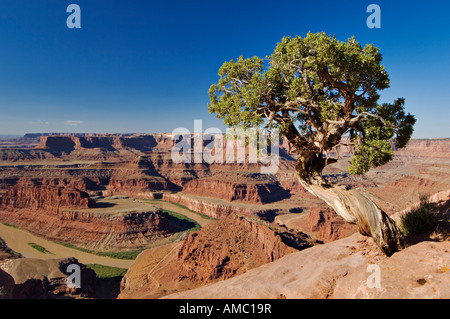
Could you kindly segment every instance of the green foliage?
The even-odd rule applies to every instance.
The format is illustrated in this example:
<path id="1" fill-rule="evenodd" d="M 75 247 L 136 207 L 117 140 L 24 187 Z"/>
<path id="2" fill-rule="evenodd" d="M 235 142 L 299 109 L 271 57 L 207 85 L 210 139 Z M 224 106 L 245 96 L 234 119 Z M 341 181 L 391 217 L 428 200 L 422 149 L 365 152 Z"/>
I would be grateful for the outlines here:
<path id="1" fill-rule="evenodd" d="M 58 242 L 58 244 L 69 248 L 78 250 L 86 253 L 95 254 L 93 255 L 108 257 L 118 259 L 134 260 L 144 249 L 140 249 L 129 251 L 109 252 L 95 251 L 88 249 L 76 246 L 72 244 L 68 243 Z"/>
<path id="2" fill-rule="evenodd" d="M 177 227 L 182 231 L 186 231 L 187 230 L 188 232 L 200 230 L 201 228 L 199 224 L 193 220 L 184 215 L 171 211 L 163 209 L 163 213 L 166 219 L 173 225 Z"/>
<path id="3" fill-rule="evenodd" d="M 42 246 L 39 245 L 34 243 L 28 243 L 28 245 L 37 250 L 45 254 L 52 254 L 53 256 L 53 253 L 52 253 Z"/>
<path id="4" fill-rule="evenodd" d="M 218 83 L 211 86 L 209 90 L 209 94 L 211 101 L 208 105 L 210 113 L 216 112 L 220 118 L 223 118 L 226 125 L 232 127 L 240 125 L 247 128 L 262 124 L 262 117 L 258 115 L 254 115 L 255 110 L 263 101 L 261 97 L 264 93 L 266 89 L 264 80 L 260 77 L 263 67 L 263 60 L 257 57 L 245 59 L 241 55 L 236 62 L 233 60 L 224 63 L 219 70 L 220 79 Z"/>
<path id="5" fill-rule="evenodd" d="M 181 214 L 167 210 L 162 210 L 165 217 L 173 226 L 177 227 L 179 231 L 171 237 L 166 240 L 169 242 L 174 242 L 183 240 L 190 232 L 200 230 L 201 226 L 193 220 Z M 69 243 L 58 242 L 58 244 L 74 249 L 95 255 L 119 259 L 134 260 L 144 250 L 155 246 L 162 243 L 156 242 L 152 245 L 145 248 L 127 251 L 105 251 L 95 251 L 80 247 L 74 245 Z M 151 202 L 154 200 L 146 200 L 145 201 Z"/>
<path id="6" fill-rule="evenodd" d="M 430 202 L 428 196 L 422 195 L 420 198 L 420 204 L 418 208 L 413 210 L 402 216 L 400 223 L 400 229 L 406 234 L 418 234 L 426 232 L 432 230 L 436 225 L 438 220 L 436 215 L 432 212 Z"/>
<path id="7" fill-rule="evenodd" d="M 183 209 L 199 216 L 207 220 L 217 220 L 217 219 L 201 213 L 194 211 L 190 209 L 185 206 L 178 203 L 172 202 L 168 202 L 171 204 L 175 206 L 177 206 Z M 165 201 L 161 199 L 139 199 L 139 201 L 141 201 L 145 203 L 155 204 L 162 203 Z"/>
<path id="8" fill-rule="evenodd" d="M 378 117 L 369 116 L 360 122 L 360 133 L 351 132 L 353 141 L 356 143 L 355 150 L 355 156 L 350 160 L 349 172 L 355 174 L 361 174 L 367 171 L 372 167 L 378 167 L 385 164 L 391 160 L 393 155 L 393 151 L 392 144 L 399 148 L 405 147 L 413 132 L 413 127 L 415 120 L 413 116 L 404 112 L 404 98 L 394 100 L 396 101 L 392 104 L 386 104 L 378 105 L 373 113 Z"/>
<path id="9" fill-rule="evenodd" d="M 15 228 L 16 229 L 20 229 L 18 226 L 6 223 L 1 223 L 4 225 L 8 227 Z"/>
<path id="10" fill-rule="evenodd" d="M 377 167 L 382 165 L 388 162 L 392 159 L 393 155 L 393 151 L 391 145 L 388 141 L 384 140 L 367 140 L 362 144 L 356 145 L 355 150 L 355 154 L 350 161 L 350 166 L 348 167 L 348 171 L 353 174 L 361 174 L 367 171 L 372 167 Z"/>
<path id="11" fill-rule="evenodd" d="M 107 266 L 98 264 L 86 264 L 86 268 L 87 267 L 95 271 L 97 278 L 103 279 L 106 278 L 122 277 L 126 274 L 127 270 L 127 269 L 116 267 Z"/>
<path id="12" fill-rule="evenodd" d="M 405 99 L 401 98 L 391 103 L 378 104 L 379 91 L 389 87 L 389 76 L 381 62 L 382 56 L 378 48 L 371 44 L 363 46 L 353 37 L 344 42 L 322 33 L 308 33 L 306 37 L 283 37 L 271 55 L 263 59 L 256 57 L 244 59 L 241 55 L 237 60 L 226 61 L 218 71 L 219 81 L 210 87 L 208 110 L 224 121 L 227 126 L 247 128 L 265 126 L 269 128 L 277 128 L 299 149 L 308 147 L 317 153 L 324 153 L 340 143 L 342 136 L 349 134 L 355 146 L 355 155 L 349 168 L 350 172 L 360 174 L 374 167 L 382 165 L 392 159 L 393 146 L 400 148 L 405 146 L 411 137 L 415 120 L 413 116 L 404 112 Z M 328 139 L 328 143 L 320 143 L 324 138 Z"/>

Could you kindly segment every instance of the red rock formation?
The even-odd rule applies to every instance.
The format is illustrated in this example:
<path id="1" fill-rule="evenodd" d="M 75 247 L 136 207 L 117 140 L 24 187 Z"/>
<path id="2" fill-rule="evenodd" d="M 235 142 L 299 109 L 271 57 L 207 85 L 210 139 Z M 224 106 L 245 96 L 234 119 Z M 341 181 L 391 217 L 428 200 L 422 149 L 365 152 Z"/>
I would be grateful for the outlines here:
<path id="1" fill-rule="evenodd" d="M 21 259 L 9 260 L 1 265 L 0 272 L 5 271 L 13 278 L 14 285 L 11 299 L 53 299 L 59 296 L 69 296 L 86 297 L 90 298 L 95 297 L 96 293 L 95 289 L 98 284 L 95 272 L 79 262 L 76 258 L 54 259 L 45 260 L 30 258 L 19 258 Z M 68 265 L 77 265 L 80 269 L 80 287 L 68 287 L 67 282 L 67 277 L 72 273 L 67 271 Z"/>
<path id="2" fill-rule="evenodd" d="M 357 226 L 350 224 L 346 222 L 329 207 L 324 205 L 323 206 L 315 207 L 310 210 L 308 214 L 308 219 L 307 221 L 310 232 L 317 232 L 317 238 L 325 243 L 347 237 L 358 231 Z"/>
<path id="3" fill-rule="evenodd" d="M 189 300 L 196 299 L 274 299 L 278 298 L 297 299 L 402 299 L 450 299 L 450 293 L 448 265 L 450 261 L 450 241 L 435 242 L 427 241 L 411 246 L 389 257 L 381 256 L 378 250 L 371 239 L 366 239 L 357 233 L 349 237 L 323 245 L 318 245 L 308 249 L 288 255 L 262 267 L 252 269 L 240 276 L 214 283 L 195 289 L 183 291 L 166 297 Z M 377 283 L 372 274 L 377 274 L 381 287 L 377 288 L 370 284 Z M 368 266 L 378 267 L 378 274 L 374 268 Z"/>
<path id="4" fill-rule="evenodd" d="M 198 232 L 194 232 L 187 237 L 179 253 L 180 266 L 179 275 L 180 280 L 185 279 L 198 282 L 206 283 L 220 279 L 226 279 L 250 269 L 277 259 L 297 250 L 283 243 L 279 235 L 266 226 L 256 223 L 235 215 L 230 215 L 227 219 L 208 225 Z"/>
<path id="5" fill-rule="evenodd" d="M 29 185 L 17 185 L 9 188 L 7 192 L 2 196 L 0 203 L 0 208 L 7 209 L 19 209 L 44 210 L 56 212 L 63 208 L 70 209 L 83 209 L 95 207 L 95 201 L 85 192 L 74 189 L 67 189 L 63 187 L 41 186 Z"/>
<path id="6" fill-rule="evenodd" d="M 448 159 L 450 152 L 450 146 L 449 139 L 411 139 L 408 143 L 406 147 L 402 149 L 395 149 L 395 156 L 408 157 L 425 157 L 444 158 Z"/>
<path id="7" fill-rule="evenodd" d="M 389 213 L 393 213 L 405 209 L 419 200 L 420 195 L 430 195 L 447 189 L 450 185 L 450 179 L 447 175 L 440 172 L 434 173 L 434 177 L 428 170 L 424 177 L 416 176 L 406 176 L 387 184 L 382 187 L 370 189 L 370 193 L 377 197 L 375 200 L 378 205 L 384 210 Z"/>
<path id="8" fill-rule="evenodd" d="M 244 215 L 253 215 L 264 210 L 258 209 L 256 208 L 252 209 L 233 205 L 221 204 L 209 201 L 206 199 L 202 199 L 186 196 L 182 194 L 175 194 L 163 193 L 162 198 L 163 200 L 180 204 L 194 211 L 199 212 L 210 217 L 218 219 L 222 219 L 233 213 Z"/>
<path id="9" fill-rule="evenodd" d="M 167 237 L 180 230 L 163 216 L 161 210 L 151 207 L 146 211 L 123 211 L 119 213 L 88 210 L 96 205 L 87 193 L 75 190 L 70 190 L 59 187 L 23 185 L 17 185 L 10 188 L 3 197 L 0 206 L 0 220 L 27 230 L 48 239 L 65 242 L 96 250 L 103 250 L 144 247 L 161 238 Z"/>
<path id="10" fill-rule="evenodd" d="M 229 201 L 244 201 L 250 203 L 266 203 L 280 200 L 288 196 L 288 192 L 281 187 L 277 181 L 269 180 L 256 181 L 252 178 L 236 174 L 237 175 L 220 175 L 213 178 L 195 179 L 190 181 L 183 186 L 183 193 L 217 198 Z"/>
<path id="11" fill-rule="evenodd" d="M 40 143 L 35 147 L 38 149 L 44 149 L 52 151 L 72 151 L 78 149 L 84 149 L 101 148 L 111 150 L 116 150 L 126 148 L 141 150 L 151 149 L 155 148 L 166 149 L 171 148 L 174 144 L 170 134 L 138 134 L 129 136 L 120 134 L 116 135 L 100 135 L 94 134 L 92 135 L 77 136 L 73 135 L 60 135 L 40 136 Z"/>
<path id="12" fill-rule="evenodd" d="M 162 257 L 159 266 L 163 260 L 165 265 L 155 270 L 156 266 L 149 266 L 155 263 L 155 254 L 144 251 L 130 268 L 122 283 L 120 298 L 138 298 L 143 295 L 150 298 L 159 297 L 175 290 L 179 291 L 226 279 L 244 273 L 249 270 L 278 259 L 284 256 L 313 245 L 313 241 L 303 234 L 290 233 L 286 229 L 262 222 L 231 214 L 227 218 L 210 223 L 199 231 L 191 233 L 184 241 L 177 254 L 168 264 L 166 260 L 170 253 Z M 164 286 L 164 292 L 159 288 Z M 142 282 L 148 283 L 142 286 Z"/>

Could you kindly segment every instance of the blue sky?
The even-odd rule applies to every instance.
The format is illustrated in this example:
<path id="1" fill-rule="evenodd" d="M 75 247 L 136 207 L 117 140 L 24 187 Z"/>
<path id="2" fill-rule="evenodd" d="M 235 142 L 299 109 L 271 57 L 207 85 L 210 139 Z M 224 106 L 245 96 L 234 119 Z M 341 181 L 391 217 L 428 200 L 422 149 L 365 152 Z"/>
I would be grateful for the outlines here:
<path id="1" fill-rule="evenodd" d="M 135 0 L 131 1 L 77 0 L 0 0 L 0 134 L 23 134 L 27 132 L 170 132 L 179 126 L 193 130 L 194 119 L 203 119 L 203 128 L 212 127 L 223 128 L 222 123 L 207 111 L 208 87 L 218 80 L 217 72 L 222 63 L 240 55 L 264 57 L 271 54 L 276 45 L 284 35 L 305 36 L 308 31 L 335 34 L 338 39 L 345 40 L 354 35 L 362 44 L 373 43 L 380 48 L 384 58 L 383 63 L 390 75 L 391 87 L 381 93 L 381 102 L 390 102 L 399 97 L 406 97 L 406 109 L 417 117 L 414 138 L 450 137 L 450 106 L 448 100 L 450 65 L 450 6 L 447 1 L 387 1 L 383 0 L 305 1 L 301 0 L 289 1 L 155 1 Z M 81 7 L 81 29 L 68 29 L 66 7 L 73 2 Z M 373 2 L 381 7 L 381 29 L 368 29 L 366 7 Z"/>

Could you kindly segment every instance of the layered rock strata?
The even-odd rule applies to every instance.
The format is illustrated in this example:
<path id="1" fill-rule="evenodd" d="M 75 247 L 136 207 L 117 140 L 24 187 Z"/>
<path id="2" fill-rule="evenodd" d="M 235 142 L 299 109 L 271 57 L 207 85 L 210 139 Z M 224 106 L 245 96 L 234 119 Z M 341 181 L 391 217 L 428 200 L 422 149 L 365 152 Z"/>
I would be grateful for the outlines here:
<path id="1" fill-rule="evenodd" d="M 19 209 L 42 210 L 50 212 L 57 212 L 63 209 L 85 209 L 95 207 L 95 201 L 85 192 L 74 189 L 67 189 L 63 187 L 29 185 L 17 185 L 8 189 L 8 190 L 0 200 L 0 208 L 5 209 Z"/>
<path id="2" fill-rule="evenodd" d="M 318 239 L 326 243 L 347 237 L 358 231 L 357 226 L 346 222 L 331 209 L 328 206 L 322 205 L 313 208 L 308 212 L 308 216 L 307 220 L 308 226 L 310 232 L 315 232 Z"/>
<path id="3" fill-rule="evenodd" d="M 280 200 L 289 196 L 289 192 L 282 188 L 276 180 L 258 181 L 248 178 L 244 179 L 241 177 L 242 182 L 239 182 L 239 176 L 215 176 L 214 178 L 196 179 L 190 181 L 185 184 L 182 192 L 186 194 L 197 195 L 212 197 L 230 201 L 244 201 L 248 203 L 268 203 Z"/>
<path id="4" fill-rule="evenodd" d="M 281 230 L 276 231 L 263 224 L 232 214 L 224 220 L 208 225 L 201 231 L 190 234 L 184 242 L 178 255 L 181 264 L 179 274 L 181 280 L 186 278 L 190 280 L 205 283 L 221 279 L 226 279 L 250 269 L 275 260 L 285 255 L 312 245 L 305 236 L 296 236 L 285 231 Z"/>
<path id="5" fill-rule="evenodd" d="M 114 212 L 114 210 L 106 212 L 99 209 L 91 209 L 96 205 L 87 193 L 72 189 L 67 189 L 59 187 L 24 185 L 11 187 L 2 197 L 0 207 L 0 221 L 14 225 L 51 240 L 61 241 L 91 249 L 98 250 L 133 249 L 147 246 L 156 240 L 167 237 L 180 230 L 179 227 L 169 222 L 158 208 L 149 206 L 146 210 L 133 210 Z"/>
<path id="6" fill-rule="evenodd" d="M 141 253 L 128 271 L 123 280 L 121 292 L 119 298 L 123 299 L 132 298 L 155 298 L 163 296 L 171 292 L 190 289 L 210 283 L 227 279 L 243 273 L 302 249 L 313 246 L 315 242 L 306 235 L 301 233 L 290 232 L 284 228 L 257 220 L 232 214 L 221 220 L 210 223 L 199 231 L 191 233 L 182 244 L 175 246 L 169 251 L 156 258 L 158 254 L 155 250 L 147 250 Z"/>

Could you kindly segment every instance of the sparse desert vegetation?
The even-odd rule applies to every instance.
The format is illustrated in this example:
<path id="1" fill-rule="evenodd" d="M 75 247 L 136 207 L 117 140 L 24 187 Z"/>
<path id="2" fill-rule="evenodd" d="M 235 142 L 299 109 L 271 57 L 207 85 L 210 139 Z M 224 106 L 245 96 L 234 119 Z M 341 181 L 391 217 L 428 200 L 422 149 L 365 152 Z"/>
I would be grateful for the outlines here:
<path id="1" fill-rule="evenodd" d="M 33 248 L 42 253 L 47 254 L 54 254 L 42 246 L 34 243 L 28 243 L 29 246 Z"/>
<path id="2" fill-rule="evenodd" d="M 407 235 L 414 234 L 418 234 L 428 232 L 434 230 L 438 222 L 438 218 L 437 214 L 433 211 L 432 206 L 429 199 L 429 195 L 420 195 L 420 203 L 418 207 L 405 214 L 401 217 L 400 226 L 401 230 Z"/>

